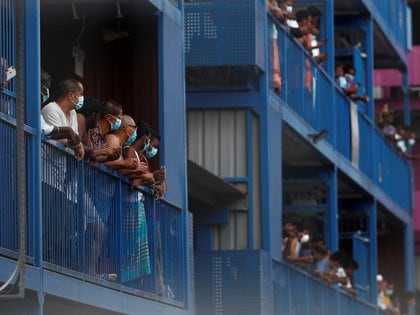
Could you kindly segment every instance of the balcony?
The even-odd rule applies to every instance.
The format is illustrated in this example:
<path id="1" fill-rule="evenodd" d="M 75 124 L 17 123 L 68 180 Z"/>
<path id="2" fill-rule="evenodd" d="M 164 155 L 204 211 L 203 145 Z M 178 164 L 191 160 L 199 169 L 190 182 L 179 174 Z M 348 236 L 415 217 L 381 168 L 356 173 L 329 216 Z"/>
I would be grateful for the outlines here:
<path id="1" fill-rule="evenodd" d="M 27 219 L 27 263 L 61 275 L 69 277 L 110 289 L 159 301 L 182 308 L 186 302 L 187 287 L 186 272 L 187 261 L 185 255 L 186 237 L 183 211 L 164 201 L 156 201 L 148 189 L 132 189 L 124 176 L 101 165 L 94 165 L 84 162 L 77 162 L 69 151 L 61 145 L 43 141 L 41 145 L 42 157 L 41 178 L 28 178 Z M 16 259 L 19 248 L 19 230 L 16 185 L 17 179 L 15 146 L 16 128 L 12 120 L 1 114 L 0 120 L 1 148 L 1 158 L 2 167 L 0 173 L 4 188 L 1 193 L 0 228 L 0 255 L 9 259 Z M 30 199 L 41 184 L 42 207 L 40 210 Z M 109 281 L 108 274 L 117 274 L 117 281 Z M 31 164 L 31 155 L 27 154 L 27 165 Z M 33 149 L 28 145 L 28 153 Z"/>
<path id="2" fill-rule="evenodd" d="M 212 252 L 195 252 L 197 283 L 197 303 L 200 307 L 199 315 L 212 314 L 297 314 L 301 315 L 310 314 L 326 315 L 331 314 L 379 314 L 375 306 L 359 299 L 351 297 L 339 289 L 326 285 L 308 274 L 287 264 L 276 261 L 272 261 L 266 253 L 259 251 L 216 251 Z"/>
<path id="3" fill-rule="evenodd" d="M 411 12 L 405 0 L 389 0 L 385 1 L 379 0 L 360 0 L 354 1 L 338 0 L 334 0 L 334 12 L 337 24 L 341 19 L 343 23 L 339 23 L 341 27 L 347 28 L 347 34 L 351 37 L 356 34 L 355 30 L 358 26 L 357 21 L 366 20 L 366 16 L 372 16 L 374 37 L 373 39 L 375 60 L 375 68 L 398 68 L 407 66 L 407 60 L 406 53 L 411 47 Z M 348 21 L 356 21 L 353 25 L 348 25 Z"/>
<path id="4" fill-rule="evenodd" d="M 411 166 L 383 136 L 374 123 L 365 113 L 364 105 L 352 103 L 336 85 L 334 81 L 311 57 L 304 47 L 281 25 L 277 24 L 278 36 L 278 42 L 282 80 L 282 92 L 278 95 L 270 92 L 270 100 L 275 103 L 279 103 L 286 108 L 297 114 L 304 120 L 304 124 L 317 133 L 323 130 L 327 130 L 328 134 L 325 139 L 332 150 L 349 162 L 352 167 L 357 169 L 378 186 L 401 206 L 406 209 L 411 209 L 411 199 L 410 195 L 411 187 Z M 275 22 L 270 15 L 269 29 Z M 269 91 L 275 90 L 272 81 L 269 85 Z M 270 58 L 270 64 L 272 64 L 272 55 Z"/>
<path id="5" fill-rule="evenodd" d="M 275 94 L 272 80 L 272 26 L 277 22 L 268 14 L 266 21 L 259 16 L 264 9 L 260 1 L 252 0 L 240 1 L 242 16 L 238 17 L 238 4 L 234 1 L 216 1 L 194 1 L 185 5 L 186 27 L 186 63 L 187 69 L 196 67 L 216 70 L 199 73 L 196 78 L 204 79 L 203 73 L 209 74 L 206 87 L 200 80 L 195 80 L 201 91 L 220 92 L 220 86 L 215 87 L 212 79 L 218 72 L 221 66 L 251 65 L 264 70 L 262 58 L 268 58 L 266 73 L 270 79 L 268 92 L 264 91 L 260 86 L 254 85 L 254 91 L 261 93 L 268 93 L 267 104 L 262 106 L 271 106 L 280 110 L 286 123 L 290 123 L 289 117 L 296 118 L 297 124 L 294 128 L 304 127 L 312 133 L 318 133 L 323 130 L 329 131 L 326 139 L 330 160 L 345 161 L 338 166 L 344 170 L 355 173 L 367 182 L 366 186 L 373 184 L 380 188 L 379 193 L 384 192 L 404 209 L 411 209 L 411 166 L 386 140 L 376 126 L 364 105 L 351 103 L 323 68 L 315 62 L 304 47 L 281 25 L 277 24 L 279 54 L 282 82 L 282 90 L 279 96 Z M 259 38 L 263 29 L 267 29 L 268 47 L 262 48 L 262 43 L 266 41 Z M 227 80 L 218 80 L 226 91 Z M 388 25 L 396 29 L 399 20 Z M 227 86 L 234 92 L 235 85 Z M 389 12 L 388 19 L 395 19 Z M 194 92 L 194 84 L 188 90 Z M 398 6 L 401 12 L 404 3 Z M 386 13 L 391 8 L 382 8 Z M 268 23 L 265 27 L 261 23 Z M 305 139 L 309 135 L 302 135 Z"/>

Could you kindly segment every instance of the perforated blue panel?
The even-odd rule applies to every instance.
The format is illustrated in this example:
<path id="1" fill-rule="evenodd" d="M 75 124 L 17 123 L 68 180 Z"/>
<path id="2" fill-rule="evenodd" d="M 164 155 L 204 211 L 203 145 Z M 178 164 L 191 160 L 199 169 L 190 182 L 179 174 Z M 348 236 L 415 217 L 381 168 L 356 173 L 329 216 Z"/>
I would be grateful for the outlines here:
<path id="1" fill-rule="evenodd" d="M 207 66 L 242 65 L 256 65 L 264 70 L 264 12 L 263 1 L 259 0 L 196 0 L 191 2 L 185 3 L 185 53 L 187 66 Z"/>
<path id="2" fill-rule="evenodd" d="M 260 251 L 219 251 L 217 252 L 198 252 L 195 256 L 196 262 L 197 314 L 216 314 L 218 315 L 227 314 L 231 315 L 236 314 L 240 315 L 253 314 L 272 314 L 272 289 L 271 268 L 269 260 Z"/>

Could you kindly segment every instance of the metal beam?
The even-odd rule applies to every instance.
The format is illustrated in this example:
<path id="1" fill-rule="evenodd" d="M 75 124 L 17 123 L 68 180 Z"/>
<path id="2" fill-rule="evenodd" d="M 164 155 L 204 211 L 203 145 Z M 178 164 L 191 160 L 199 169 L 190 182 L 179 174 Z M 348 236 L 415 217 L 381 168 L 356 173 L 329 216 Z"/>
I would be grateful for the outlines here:
<path id="1" fill-rule="evenodd" d="M 249 108 L 258 106 L 260 103 L 259 94 L 256 92 L 248 92 L 246 93 L 187 93 L 186 99 L 187 109 L 217 109 L 224 108 L 222 109 L 233 108 Z"/>

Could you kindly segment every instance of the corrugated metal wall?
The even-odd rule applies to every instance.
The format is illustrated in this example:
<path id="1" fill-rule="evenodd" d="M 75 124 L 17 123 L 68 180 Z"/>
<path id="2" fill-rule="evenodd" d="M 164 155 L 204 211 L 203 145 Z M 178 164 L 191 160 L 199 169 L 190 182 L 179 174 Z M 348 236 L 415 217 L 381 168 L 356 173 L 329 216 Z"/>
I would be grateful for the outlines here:
<path id="1" fill-rule="evenodd" d="M 206 169 L 222 178 L 227 177 L 246 177 L 247 164 L 246 147 L 246 110 L 193 110 L 188 112 L 187 116 L 188 150 L 188 158 Z"/>
<path id="2" fill-rule="evenodd" d="M 232 209 L 229 224 L 223 224 L 215 226 L 214 235 L 215 250 L 260 248 L 261 240 L 260 192 L 259 142 L 259 126 L 258 117 L 253 117 L 251 125 L 253 137 L 253 174 L 247 174 L 247 111 L 242 109 L 236 110 L 222 109 L 224 110 L 191 110 L 187 112 L 188 158 L 213 173 L 223 178 L 243 178 L 251 176 L 255 179 L 253 183 L 253 206 L 255 218 L 254 225 L 255 233 L 253 245 L 248 246 L 248 212 Z M 238 184 L 240 189 L 247 191 L 247 184 Z"/>

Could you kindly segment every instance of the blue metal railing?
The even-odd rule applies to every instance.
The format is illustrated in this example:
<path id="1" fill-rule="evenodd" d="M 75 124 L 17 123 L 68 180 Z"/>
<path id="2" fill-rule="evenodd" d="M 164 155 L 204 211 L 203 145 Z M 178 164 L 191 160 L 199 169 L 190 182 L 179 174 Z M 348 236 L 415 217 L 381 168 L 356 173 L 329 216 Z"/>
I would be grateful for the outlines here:
<path id="1" fill-rule="evenodd" d="M 240 251 L 225 251 L 195 252 L 195 259 L 197 295 L 197 308 L 200 314 L 284 314 L 307 315 L 352 315 L 356 314 L 365 315 L 372 315 L 379 314 L 376 306 L 349 295 L 337 287 L 327 285 L 306 272 L 283 262 L 273 261 L 267 252 L 255 250 L 242 250 Z"/>
<path id="2" fill-rule="evenodd" d="M 16 257 L 13 253 L 19 251 L 19 224 L 18 205 L 17 184 L 18 180 L 27 180 L 25 179 L 19 179 L 17 175 L 16 146 L 16 128 L 14 119 L 6 116 L 0 113 L 0 168 L 0 178 L 2 182 L 2 188 L 0 194 L 0 248 L 3 252 L 6 250 L 10 256 Z M 27 243 L 26 254 L 28 258 L 34 258 L 34 240 L 28 232 L 27 235 Z M 34 232 L 33 226 L 31 224 L 33 218 L 34 212 L 32 207 L 27 206 L 27 225 L 29 231 Z M 31 151 L 31 144 L 28 137 L 25 137 L 27 151 Z M 27 158 L 27 163 L 31 162 Z"/>
<path id="3" fill-rule="evenodd" d="M 42 180 L 43 256 L 45 268 L 78 276 L 88 281 L 99 282 L 104 286 L 110 274 L 115 274 L 119 277 L 115 282 L 128 290 L 136 290 L 178 302 L 185 302 L 186 278 L 184 270 L 186 262 L 185 251 L 185 233 L 183 232 L 182 211 L 163 201 L 155 201 L 150 192 L 131 188 L 129 183 L 117 173 L 102 166 L 95 166 L 82 162 L 77 162 L 71 153 L 60 144 L 55 144 L 47 141 L 42 143 Z M 4 229 L 7 238 L 3 243 L 0 237 L 0 246 L 16 251 L 16 245 L 8 244 L 7 240 L 17 237 L 16 229 Z M 11 202 L 14 189 L 10 187 L 11 191 L 4 198 L 6 202 Z M 13 174 L 9 167 L 3 179 Z M 8 153 L 4 161 L 14 161 Z M 10 224 L 6 219 L 1 221 Z M 2 211 L 2 216 L 8 212 Z"/>
<path id="4" fill-rule="evenodd" d="M 375 306 L 359 299 L 355 298 L 332 286 L 329 286 L 314 278 L 311 275 L 289 265 L 281 262 L 273 261 L 274 297 L 275 304 L 274 309 L 274 314 L 281 314 L 285 313 L 289 314 L 312 315 L 332 315 L 339 314 L 343 315 L 364 314 L 377 314 L 377 310 Z"/>
<path id="5" fill-rule="evenodd" d="M 275 24 L 278 34 L 278 42 L 282 84 L 282 90 L 278 96 L 310 126 L 316 133 L 324 129 L 328 130 L 327 141 L 333 148 L 349 161 L 353 162 L 356 167 L 385 191 L 391 197 L 405 209 L 411 209 L 410 196 L 410 165 L 388 142 L 380 133 L 369 118 L 363 114 L 362 110 L 358 110 L 355 118 L 351 119 L 351 108 L 350 101 L 320 65 L 316 63 L 305 48 L 281 25 L 270 15 L 268 15 L 269 45 L 273 43 L 272 31 Z M 272 79 L 268 81 L 270 90 L 274 90 L 274 84 Z M 273 55 L 269 54 L 269 64 L 273 65 Z M 268 73 L 271 79 L 272 73 L 272 65 Z M 360 150 L 353 159 L 355 151 Z M 352 142 L 356 136 L 356 141 L 352 146 Z"/>
<path id="6" fill-rule="evenodd" d="M 282 91 L 279 96 L 310 125 L 313 129 L 318 130 L 325 129 L 329 131 L 327 138 L 331 144 L 335 136 L 334 120 L 330 118 L 334 112 L 339 110 L 338 104 L 334 104 L 331 81 L 325 71 L 320 67 L 316 63 L 303 47 L 295 40 L 291 36 L 282 26 L 276 23 L 276 28 L 278 32 L 278 43 L 282 83 Z M 271 30 L 274 26 L 273 20 L 269 19 L 268 29 Z M 271 81 L 270 90 L 274 88 Z M 269 39 L 270 44 L 273 39 Z M 272 53 L 269 58 L 273 58 Z M 269 71 L 271 76 L 272 70 Z"/>
<path id="7" fill-rule="evenodd" d="M 380 14 L 380 18 L 383 20 L 384 24 L 382 27 L 388 27 L 384 32 L 388 35 L 390 31 L 394 35 L 396 40 L 401 47 L 405 50 L 407 47 L 406 13 L 407 5 L 407 1 L 403 0 L 390 0 L 386 1 L 382 0 L 364 0 L 365 2 L 370 3 L 374 6 L 375 10 Z"/>
<path id="8" fill-rule="evenodd" d="M 3 82 L 4 69 L 10 66 L 16 66 L 16 26 L 15 1 L 11 0 L 2 0 L 0 4 L 0 25 L 1 29 L 0 34 L 0 38 L 2 39 L 0 49 L 0 71 L 1 69 L 0 81 Z M 15 80 L 11 80 L 0 95 L 0 112 L 4 113 L 13 117 L 16 115 L 15 99 L 16 95 L 15 92 L 16 88 L 15 84 Z"/>

